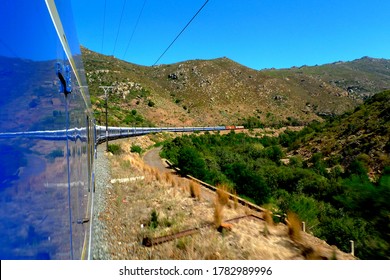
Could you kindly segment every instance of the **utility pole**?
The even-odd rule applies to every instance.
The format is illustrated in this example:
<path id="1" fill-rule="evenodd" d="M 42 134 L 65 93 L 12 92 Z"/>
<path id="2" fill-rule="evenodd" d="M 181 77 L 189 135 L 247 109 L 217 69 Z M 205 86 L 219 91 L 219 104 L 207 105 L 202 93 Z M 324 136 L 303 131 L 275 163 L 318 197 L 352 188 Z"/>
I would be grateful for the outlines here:
<path id="1" fill-rule="evenodd" d="M 108 99 L 107 101 L 108 90 L 110 90 L 114 87 L 112 86 L 99 86 L 99 88 L 103 88 L 105 95 L 105 112 L 106 130 L 106 152 L 108 152 L 108 115 L 107 111 L 108 107 Z"/>

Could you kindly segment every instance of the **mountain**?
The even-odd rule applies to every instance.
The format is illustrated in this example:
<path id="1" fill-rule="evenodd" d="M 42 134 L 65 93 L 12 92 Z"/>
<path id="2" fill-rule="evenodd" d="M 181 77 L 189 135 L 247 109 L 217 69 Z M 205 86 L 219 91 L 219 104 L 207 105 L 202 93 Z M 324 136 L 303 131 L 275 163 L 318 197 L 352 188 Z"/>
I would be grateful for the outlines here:
<path id="1" fill-rule="evenodd" d="M 323 128 L 313 130 L 295 143 L 296 147 L 294 154 L 299 154 L 306 158 L 310 158 L 317 153 L 321 154 L 331 167 L 336 164 L 340 164 L 347 167 L 356 160 L 360 161 L 368 170 L 372 177 L 374 177 L 382 172 L 383 168 L 390 165 L 390 90 L 377 94 L 367 100 L 352 112 L 349 112 L 323 125 Z"/>
<path id="2" fill-rule="evenodd" d="M 347 93 L 351 98 L 360 99 L 365 99 L 377 93 L 390 88 L 390 60 L 383 59 L 371 58 L 366 56 L 349 62 L 338 62 L 317 66 L 303 66 L 298 68 L 294 67 L 290 69 L 276 70 L 265 70 L 266 73 L 280 77 L 288 77 L 292 79 L 299 80 L 305 83 L 307 78 L 328 84 L 340 88 L 342 91 Z"/>
<path id="3" fill-rule="evenodd" d="M 260 125 L 272 126 L 305 124 L 314 120 L 322 121 L 322 116 L 330 116 L 339 115 L 358 106 L 366 96 L 370 96 L 385 88 L 390 88 L 390 83 L 387 79 L 390 61 L 384 60 L 365 58 L 351 62 L 338 63 L 314 67 L 306 67 L 276 70 L 264 70 L 258 71 L 239 64 L 227 58 L 221 58 L 210 60 L 195 60 L 166 65 L 160 65 L 152 67 L 142 66 L 126 62 L 113 57 L 99 54 L 82 47 L 82 55 L 90 90 L 92 103 L 98 122 L 104 123 L 104 91 L 98 86 L 105 85 L 114 85 L 115 89 L 109 98 L 109 125 L 159 125 L 176 126 L 187 125 L 191 126 L 245 124 L 250 121 Z"/>

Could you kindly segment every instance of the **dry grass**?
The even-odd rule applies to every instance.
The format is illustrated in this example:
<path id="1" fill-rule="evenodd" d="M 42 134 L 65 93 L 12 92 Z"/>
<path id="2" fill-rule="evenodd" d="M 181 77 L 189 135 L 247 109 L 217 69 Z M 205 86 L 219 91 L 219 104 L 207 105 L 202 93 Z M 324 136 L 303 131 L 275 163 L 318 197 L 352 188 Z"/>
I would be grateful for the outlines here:
<path id="1" fill-rule="evenodd" d="M 201 199 L 201 186 L 197 183 L 193 181 L 192 180 L 189 184 L 190 193 L 191 197 L 199 200 Z"/>
<path id="2" fill-rule="evenodd" d="M 217 198 L 219 202 L 222 206 L 224 206 L 228 204 L 230 195 L 228 191 L 228 187 L 225 185 L 219 185 L 218 184 L 216 194 L 217 192 Z"/>
<path id="3" fill-rule="evenodd" d="M 223 206 L 219 201 L 217 198 L 214 205 L 214 224 L 216 228 L 219 228 L 221 226 L 223 217 L 222 211 L 223 213 Z"/>
<path id="4" fill-rule="evenodd" d="M 236 190 L 234 190 L 233 193 L 233 199 L 234 205 L 234 209 L 237 209 L 238 207 L 238 198 Z"/>
<path id="5" fill-rule="evenodd" d="M 173 187 L 174 185 L 174 181 L 175 181 L 171 173 L 169 172 L 165 172 L 164 176 L 165 182 L 169 185 Z"/>
<path id="6" fill-rule="evenodd" d="M 179 184 L 177 179 L 175 178 L 173 178 L 172 182 L 172 186 L 173 188 L 177 188 Z"/>
<path id="7" fill-rule="evenodd" d="M 265 220 L 266 224 L 270 226 L 274 226 L 274 223 L 272 215 L 270 210 L 267 209 L 267 210 L 263 212 L 263 219 Z"/>
<path id="8" fill-rule="evenodd" d="M 288 234 L 291 240 L 295 242 L 300 242 L 302 241 L 301 230 L 301 222 L 299 218 L 296 214 L 292 212 L 288 212 L 287 215 Z"/>
<path id="9" fill-rule="evenodd" d="M 302 250 L 302 254 L 306 260 L 322 260 L 323 258 L 320 250 L 318 249 L 320 248 L 310 247 L 312 246 L 307 246 Z"/>

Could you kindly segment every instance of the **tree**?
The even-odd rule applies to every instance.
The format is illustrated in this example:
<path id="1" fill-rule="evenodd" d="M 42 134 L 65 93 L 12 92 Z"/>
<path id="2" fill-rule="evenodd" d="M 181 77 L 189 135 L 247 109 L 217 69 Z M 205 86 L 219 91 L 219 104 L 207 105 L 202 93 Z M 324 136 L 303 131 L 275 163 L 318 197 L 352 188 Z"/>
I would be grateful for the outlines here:
<path id="1" fill-rule="evenodd" d="M 202 179 L 203 179 L 206 173 L 205 170 L 205 162 L 198 152 L 195 148 L 190 146 L 187 146 L 182 148 L 179 152 L 178 157 L 178 165 L 183 175 L 187 175 L 189 174 L 197 178 Z"/>
<path id="2" fill-rule="evenodd" d="M 354 160 L 350 165 L 347 172 L 347 176 L 356 175 L 360 177 L 364 180 L 368 180 L 367 170 L 363 162 L 362 162 L 358 160 Z"/>
<path id="3" fill-rule="evenodd" d="M 275 145 L 268 147 L 263 150 L 263 154 L 264 156 L 278 164 L 280 163 L 280 159 L 284 156 L 284 154 L 280 146 L 276 145 Z"/>
<path id="4" fill-rule="evenodd" d="M 268 202 L 271 194 L 271 190 L 270 189 L 263 178 L 260 173 L 256 172 L 244 163 L 234 163 L 227 166 L 224 172 L 228 178 L 234 182 L 236 190 L 239 195 L 243 195 L 252 198 L 256 203 L 260 205 Z"/>

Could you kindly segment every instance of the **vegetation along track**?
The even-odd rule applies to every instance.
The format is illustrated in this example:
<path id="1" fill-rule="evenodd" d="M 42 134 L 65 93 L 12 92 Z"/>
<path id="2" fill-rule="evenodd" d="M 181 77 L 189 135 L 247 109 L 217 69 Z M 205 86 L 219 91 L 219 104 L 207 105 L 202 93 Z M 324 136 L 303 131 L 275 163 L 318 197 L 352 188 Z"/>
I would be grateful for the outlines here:
<path id="1" fill-rule="evenodd" d="M 149 247 L 167 242 L 186 236 L 192 235 L 198 233 L 201 228 L 205 228 L 215 226 L 214 224 L 208 224 L 201 227 L 195 228 L 182 231 L 177 233 L 159 237 L 155 238 L 145 237 L 142 242 L 143 245 Z M 146 153 L 143 158 L 144 162 L 150 166 L 156 168 L 162 172 L 171 172 L 172 168 L 176 173 L 180 170 L 172 165 L 172 163 L 165 159 L 166 164 L 163 162 L 159 155 L 161 148 L 155 148 Z M 233 200 L 250 209 L 259 213 L 263 213 L 267 210 L 263 208 L 228 192 L 224 191 L 226 193 L 230 200 Z M 198 179 L 187 174 L 186 178 L 197 183 L 207 190 L 212 191 L 213 195 L 216 191 L 217 193 L 217 188 Z M 249 218 L 261 220 L 265 219 L 255 214 L 248 214 L 241 216 L 226 220 L 222 223 L 226 224 L 237 221 L 243 219 Z M 211 197 L 206 197 L 209 199 Z"/>
<path id="2" fill-rule="evenodd" d="M 172 168 L 176 173 L 180 170 L 173 165 L 169 160 L 165 160 L 166 164 L 165 166 L 163 162 L 159 155 L 161 148 L 155 148 L 146 153 L 143 158 L 146 164 L 159 170 L 163 172 L 171 172 Z M 261 213 L 267 210 L 242 198 L 227 192 L 229 199 L 233 200 L 237 200 L 237 202 L 246 207 L 250 209 Z M 206 183 L 190 175 L 188 175 L 185 177 L 199 184 L 203 187 L 214 192 L 218 191 L 216 187 Z"/>
<path id="3" fill-rule="evenodd" d="M 261 213 L 263 209 L 259 208 L 253 211 L 231 196 L 230 202 L 225 202 L 218 207 L 221 191 L 220 187 L 216 193 L 212 186 L 194 182 L 191 178 L 177 176 L 175 171 L 163 160 L 159 156 L 158 150 L 145 153 L 143 157 L 139 157 L 138 152 L 128 153 L 133 146 L 140 146 L 143 150 L 151 146 L 156 139 L 143 136 L 126 140 L 117 140 L 123 153 L 117 154 L 107 154 L 112 165 L 112 176 L 119 178 L 126 176 L 145 176 L 145 180 L 137 183 L 115 183 L 107 192 L 109 205 L 103 212 L 99 214 L 99 218 L 109 230 L 107 237 L 107 246 L 110 251 L 110 259 L 307 259 L 303 252 L 311 248 L 328 259 L 333 258 L 333 251 L 337 252 L 336 259 L 354 259 L 351 255 L 343 252 L 308 233 L 302 232 L 300 224 L 295 228 L 300 232 L 302 246 L 290 237 L 289 226 L 284 223 L 278 222 L 274 223 L 268 211 Z M 247 217 L 251 213 L 264 219 Z M 150 155 L 154 160 L 154 167 L 150 165 Z M 198 191 L 194 197 L 191 187 Z M 160 170 L 156 168 L 156 163 L 164 169 Z M 278 221 L 283 220 L 288 224 L 288 220 L 273 218 Z M 219 212 L 219 219 L 215 216 Z"/>

